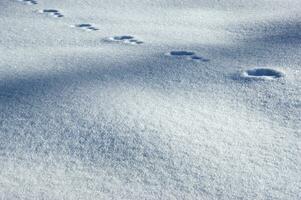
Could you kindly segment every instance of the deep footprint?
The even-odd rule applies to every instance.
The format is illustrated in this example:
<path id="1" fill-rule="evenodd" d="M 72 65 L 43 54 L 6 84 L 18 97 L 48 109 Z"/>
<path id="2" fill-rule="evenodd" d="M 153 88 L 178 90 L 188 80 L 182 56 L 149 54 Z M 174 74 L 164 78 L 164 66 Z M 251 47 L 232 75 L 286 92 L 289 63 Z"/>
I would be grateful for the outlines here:
<path id="1" fill-rule="evenodd" d="M 134 38 L 134 36 L 127 35 L 123 35 L 121 36 L 116 36 L 109 38 L 110 41 L 119 42 L 121 42 L 129 44 L 135 44 L 135 45 L 139 44 L 143 44 L 143 42 Z"/>
<path id="2" fill-rule="evenodd" d="M 194 52 L 184 51 L 171 51 L 170 54 L 172 56 L 192 56 L 196 54 Z"/>
<path id="3" fill-rule="evenodd" d="M 23 2 L 30 5 L 34 5 L 38 4 L 37 1 L 33 0 L 18 0 L 19 2 Z"/>
<path id="4" fill-rule="evenodd" d="M 43 9 L 45 10 L 41 10 L 40 13 L 44 13 L 50 15 L 54 17 L 59 17 L 57 18 L 64 17 L 58 10 L 54 9 Z"/>
<path id="5" fill-rule="evenodd" d="M 180 58 L 185 58 L 193 60 L 205 62 L 209 62 L 210 60 L 206 58 L 204 58 L 200 56 L 196 55 L 196 53 L 191 51 L 172 51 L 167 54 L 167 55 Z"/>
<path id="6" fill-rule="evenodd" d="M 89 31 L 95 31 L 99 30 L 99 29 L 95 27 L 90 24 L 78 24 L 73 27 L 75 27 L 83 29 Z"/>
<path id="7" fill-rule="evenodd" d="M 267 68 L 252 68 L 254 69 L 250 69 L 243 72 L 242 76 L 246 78 L 263 79 L 273 79 L 280 78 L 284 76 L 284 73 L 281 72 L 273 69 Z"/>
<path id="8" fill-rule="evenodd" d="M 118 40 L 120 41 L 127 40 L 131 40 L 135 38 L 132 36 L 117 36 L 113 37 L 114 40 Z"/>
<path id="9" fill-rule="evenodd" d="M 205 62 L 209 62 L 210 60 L 206 58 L 204 58 L 200 56 L 191 56 L 191 59 L 200 61 Z"/>

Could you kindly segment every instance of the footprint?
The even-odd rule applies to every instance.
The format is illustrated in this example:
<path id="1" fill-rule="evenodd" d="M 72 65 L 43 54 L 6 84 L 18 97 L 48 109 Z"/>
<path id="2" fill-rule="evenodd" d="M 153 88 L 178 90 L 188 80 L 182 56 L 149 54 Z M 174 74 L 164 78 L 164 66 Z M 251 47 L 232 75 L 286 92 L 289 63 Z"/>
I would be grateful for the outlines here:
<path id="1" fill-rule="evenodd" d="M 189 51 L 172 51 L 167 54 L 169 56 L 180 58 L 184 58 L 198 61 L 207 62 L 211 61 L 210 60 L 206 58 L 204 58 L 195 54 L 195 52 Z"/>
<path id="2" fill-rule="evenodd" d="M 170 54 L 172 56 L 193 56 L 196 54 L 194 52 L 184 51 L 171 51 Z"/>
<path id="3" fill-rule="evenodd" d="M 276 70 L 275 69 L 265 68 L 255 68 L 247 70 L 242 73 L 242 77 L 250 79 L 267 79 L 269 80 L 284 77 L 284 73 Z"/>
<path id="4" fill-rule="evenodd" d="M 75 27 L 88 31 L 98 31 L 99 29 L 90 24 L 78 24 L 71 27 Z"/>
<path id="5" fill-rule="evenodd" d="M 64 17 L 58 10 L 54 9 L 43 9 L 45 10 L 41 10 L 38 12 L 42 13 L 55 17 L 59 18 Z"/>
<path id="6" fill-rule="evenodd" d="M 134 36 L 127 35 L 123 35 L 121 36 L 114 36 L 109 38 L 109 41 L 117 42 L 121 42 L 123 43 L 136 45 L 143 44 L 143 42 L 134 38 Z"/>
<path id="7" fill-rule="evenodd" d="M 33 5 L 38 4 L 36 0 L 19 0 L 17 1 L 25 3 L 29 5 Z"/>
<path id="8" fill-rule="evenodd" d="M 191 56 L 192 61 L 193 60 L 196 60 L 204 62 L 209 62 L 210 60 L 206 58 L 204 58 L 200 56 Z"/>

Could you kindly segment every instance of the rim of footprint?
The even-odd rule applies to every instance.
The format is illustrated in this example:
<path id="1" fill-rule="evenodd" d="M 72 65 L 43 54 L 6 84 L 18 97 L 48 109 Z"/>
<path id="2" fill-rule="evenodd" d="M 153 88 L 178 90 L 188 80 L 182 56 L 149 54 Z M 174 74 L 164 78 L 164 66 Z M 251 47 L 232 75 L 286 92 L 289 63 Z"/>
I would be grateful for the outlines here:
<path id="1" fill-rule="evenodd" d="M 210 60 L 201 56 L 197 55 L 196 53 L 192 51 L 178 50 L 173 50 L 166 54 L 168 56 L 178 58 L 184 58 L 186 59 L 200 61 L 205 62 L 209 62 Z"/>

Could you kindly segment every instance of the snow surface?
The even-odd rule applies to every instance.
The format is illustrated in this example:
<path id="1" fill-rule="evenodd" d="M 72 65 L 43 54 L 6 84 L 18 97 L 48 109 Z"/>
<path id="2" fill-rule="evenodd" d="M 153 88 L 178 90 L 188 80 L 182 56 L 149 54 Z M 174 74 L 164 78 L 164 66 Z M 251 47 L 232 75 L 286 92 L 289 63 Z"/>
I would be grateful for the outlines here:
<path id="1" fill-rule="evenodd" d="M 296 0 L 94 0 L 0 0 L 0 199 L 266 199 L 297 200 L 301 198 L 301 1 Z M 269 78 L 257 78 L 265 75 Z"/>

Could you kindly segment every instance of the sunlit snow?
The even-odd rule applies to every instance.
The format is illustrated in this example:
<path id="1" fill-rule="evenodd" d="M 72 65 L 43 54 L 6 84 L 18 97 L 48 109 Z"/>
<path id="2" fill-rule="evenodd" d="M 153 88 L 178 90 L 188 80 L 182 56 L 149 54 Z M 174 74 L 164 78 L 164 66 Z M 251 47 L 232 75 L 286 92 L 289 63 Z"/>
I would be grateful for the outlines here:
<path id="1" fill-rule="evenodd" d="M 0 0 L 0 199 L 151 199 L 232 200 L 236 199 L 301 200 L 301 9 L 301 0 L 295 0 L 50 0 Z"/>

